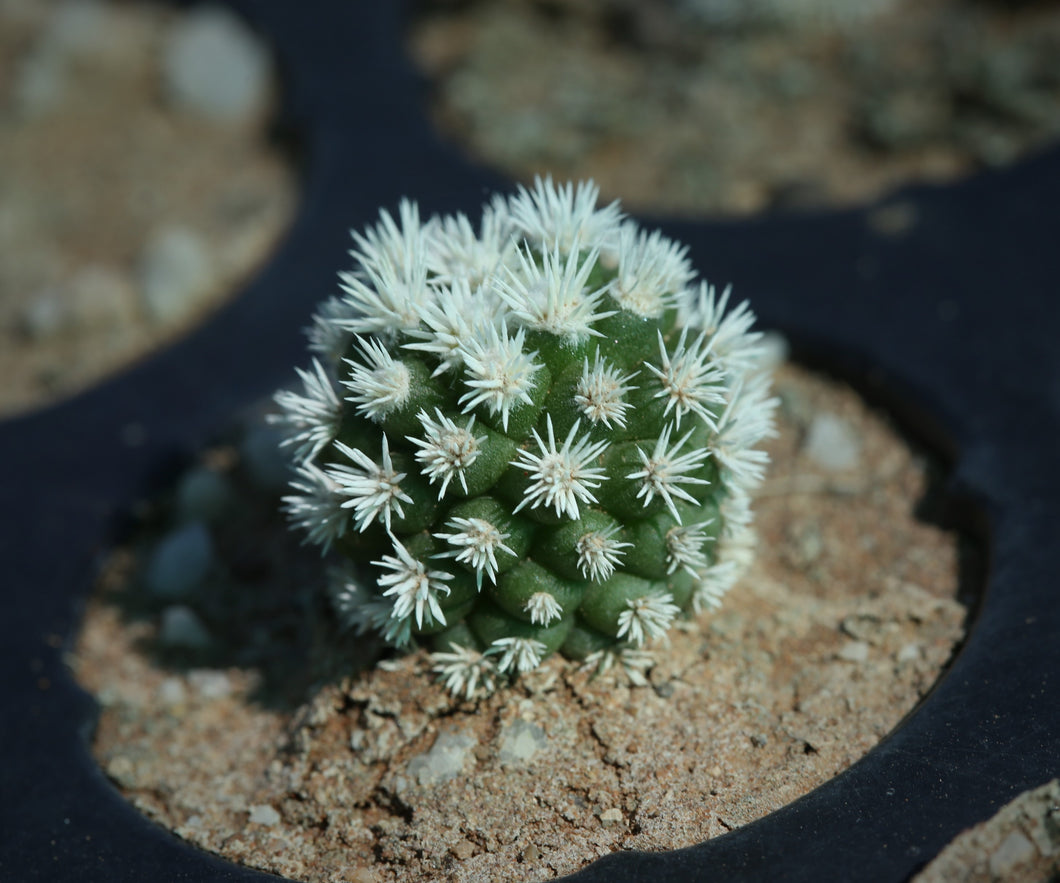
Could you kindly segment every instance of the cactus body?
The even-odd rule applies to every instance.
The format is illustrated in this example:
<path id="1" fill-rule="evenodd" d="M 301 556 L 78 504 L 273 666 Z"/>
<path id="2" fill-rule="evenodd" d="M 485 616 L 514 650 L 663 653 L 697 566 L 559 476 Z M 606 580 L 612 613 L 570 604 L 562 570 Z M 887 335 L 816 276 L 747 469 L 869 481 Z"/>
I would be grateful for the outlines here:
<path id="1" fill-rule="evenodd" d="M 600 209 L 593 184 L 557 186 L 546 179 L 510 198 L 494 197 L 476 230 L 464 215 L 421 221 L 415 204 L 403 201 L 397 219 L 383 211 L 378 226 L 354 235 L 356 269 L 341 276 L 343 293 L 322 305 L 309 332 L 317 357 L 309 370 L 299 371 L 304 390 L 277 393 L 298 469 L 285 509 L 312 542 L 346 555 L 352 565 L 332 589 L 333 605 L 346 626 L 379 632 L 395 646 L 431 645 L 436 669 L 453 692 L 472 696 L 558 652 L 605 667 L 617 659 L 637 682 L 652 659 L 647 648 L 684 612 L 716 605 L 749 557 L 751 489 L 761 480 L 767 457 L 754 446 L 772 431 L 773 408 L 747 303 L 728 311 L 729 292 L 697 282 L 683 247 L 624 218 L 615 203 Z"/>

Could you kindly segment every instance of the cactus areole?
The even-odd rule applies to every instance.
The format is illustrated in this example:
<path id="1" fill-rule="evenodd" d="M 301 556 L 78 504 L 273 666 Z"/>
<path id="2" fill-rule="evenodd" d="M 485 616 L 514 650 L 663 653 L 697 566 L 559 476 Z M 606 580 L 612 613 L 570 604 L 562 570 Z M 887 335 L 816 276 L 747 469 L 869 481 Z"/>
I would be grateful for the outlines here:
<path id="1" fill-rule="evenodd" d="M 309 331 L 314 360 L 299 373 L 303 388 L 276 395 L 297 467 L 285 511 L 309 541 L 349 559 L 330 587 L 331 602 L 344 627 L 377 632 L 396 647 L 430 646 L 435 669 L 452 692 L 471 698 L 557 653 L 604 668 L 617 662 L 634 682 L 643 682 L 655 643 L 680 615 L 716 605 L 749 561 L 753 543 L 750 500 L 768 459 L 756 445 L 773 431 L 773 408 L 760 337 L 746 302 L 729 310 L 730 292 L 698 280 L 682 246 L 625 218 L 616 202 L 600 208 L 593 184 L 558 186 L 546 178 L 510 197 L 494 196 L 476 226 L 464 215 L 423 219 L 408 200 L 365 232 L 354 232 L 353 269 L 340 275 L 342 294 L 323 302 Z"/>

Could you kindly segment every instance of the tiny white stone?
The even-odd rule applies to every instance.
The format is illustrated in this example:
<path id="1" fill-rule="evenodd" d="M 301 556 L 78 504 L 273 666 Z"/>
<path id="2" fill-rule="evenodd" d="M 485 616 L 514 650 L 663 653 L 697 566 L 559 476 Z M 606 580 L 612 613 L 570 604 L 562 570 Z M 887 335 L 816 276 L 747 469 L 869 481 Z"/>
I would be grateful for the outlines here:
<path id="1" fill-rule="evenodd" d="M 212 261 L 207 248 L 197 233 L 185 227 L 173 225 L 160 228 L 151 233 L 141 253 L 139 271 L 140 295 L 144 309 L 151 320 L 162 325 L 177 322 L 189 316 L 203 301 L 213 281 Z"/>
<path id="2" fill-rule="evenodd" d="M 548 747 L 548 740 L 544 729 L 537 724 L 517 718 L 501 729 L 498 753 L 501 763 L 512 765 L 526 764 L 539 752 Z"/>
<path id="3" fill-rule="evenodd" d="M 73 318 L 69 303 L 58 290 L 47 288 L 36 293 L 25 307 L 20 318 L 21 329 L 30 340 L 43 340 L 53 337 L 73 324 Z"/>
<path id="4" fill-rule="evenodd" d="M 225 698 L 231 695 L 234 689 L 231 679 L 226 672 L 206 669 L 191 671 L 188 676 L 188 683 L 199 695 L 202 699 L 213 700 Z"/>
<path id="5" fill-rule="evenodd" d="M 186 691 L 182 680 L 177 677 L 167 677 L 159 687 L 157 692 L 157 696 L 160 703 L 165 706 L 171 706 L 183 704 L 186 700 Z"/>
<path id="6" fill-rule="evenodd" d="M 989 860 L 990 871 L 998 879 L 1013 879 L 1012 875 L 1018 866 L 1026 863 L 1037 857 L 1037 850 L 1033 843 L 1019 830 L 1013 830 L 1001 843 L 997 849 L 990 855 Z"/>
<path id="7" fill-rule="evenodd" d="M 411 759 L 408 763 L 407 768 L 409 775 L 415 778 L 421 786 L 435 785 L 455 778 L 462 773 L 466 763 L 474 759 L 473 748 L 477 744 L 475 739 L 469 735 L 455 732 L 440 732 L 430 750 Z"/>
<path id="8" fill-rule="evenodd" d="M 164 48 L 163 67 L 164 82 L 170 99 L 176 104 L 215 121 L 233 123 L 245 120 L 264 107 L 268 88 L 269 60 L 264 46 L 239 18 L 226 9 L 218 6 L 204 5 L 191 10 L 179 19 Z"/>
<path id="9" fill-rule="evenodd" d="M 917 660 L 921 657 L 922 651 L 920 644 L 914 642 L 907 644 L 900 649 L 896 656 L 896 660 L 900 663 L 909 663 Z"/>
<path id="10" fill-rule="evenodd" d="M 847 421 L 837 415 L 826 413 L 820 413 L 815 415 L 808 429 L 802 449 L 812 461 L 819 466 L 830 471 L 840 471 L 856 468 L 860 461 L 861 442 L 853 428 Z"/>
<path id="11" fill-rule="evenodd" d="M 868 661 L 870 648 L 867 642 L 861 641 L 850 641 L 841 648 L 838 652 L 839 658 L 846 661 L 858 663 Z"/>
<path id="12" fill-rule="evenodd" d="M 281 817 L 278 811 L 266 804 L 256 805 L 251 807 L 249 813 L 249 822 L 267 827 L 273 827 L 281 822 Z"/>

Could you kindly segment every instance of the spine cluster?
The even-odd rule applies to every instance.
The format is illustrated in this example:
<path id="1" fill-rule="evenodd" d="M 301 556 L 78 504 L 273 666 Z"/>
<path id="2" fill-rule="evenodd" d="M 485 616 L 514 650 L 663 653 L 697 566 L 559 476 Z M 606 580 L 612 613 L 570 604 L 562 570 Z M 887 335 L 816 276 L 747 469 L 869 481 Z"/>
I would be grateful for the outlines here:
<path id="1" fill-rule="evenodd" d="M 696 278 L 683 247 L 623 216 L 616 203 L 599 208 L 593 184 L 557 186 L 547 179 L 486 205 L 477 228 L 464 214 L 421 221 L 416 204 L 402 201 L 397 217 L 382 211 L 377 225 L 354 236 L 354 270 L 340 275 L 342 293 L 321 305 L 309 334 L 316 358 L 299 375 L 303 389 L 276 395 L 298 470 L 284 508 L 309 541 L 344 555 L 349 565 L 330 593 L 344 626 L 378 633 L 396 647 L 432 646 L 435 668 L 451 691 L 468 697 L 494 689 L 503 678 L 532 670 L 555 651 L 603 667 L 618 662 L 637 683 L 652 662 L 649 648 L 683 612 L 716 606 L 748 560 L 752 543 L 750 499 L 768 460 L 756 445 L 772 432 L 774 406 L 750 309 Z"/>

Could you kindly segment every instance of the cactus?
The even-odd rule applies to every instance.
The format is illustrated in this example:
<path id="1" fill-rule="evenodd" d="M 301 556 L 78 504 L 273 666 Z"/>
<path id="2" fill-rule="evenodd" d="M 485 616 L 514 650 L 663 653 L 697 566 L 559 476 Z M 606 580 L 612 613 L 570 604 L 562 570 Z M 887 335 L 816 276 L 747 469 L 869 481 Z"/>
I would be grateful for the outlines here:
<path id="1" fill-rule="evenodd" d="M 728 310 L 730 294 L 695 279 L 684 247 L 623 217 L 616 202 L 599 208 L 594 184 L 558 186 L 540 178 L 532 188 L 488 202 L 477 230 L 464 214 L 421 221 L 416 204 L 403 200 L 397 218 L 383 210 L 378 225 L 354 236 L 356 270 L 340 275 L 342 294 L 323 303 L 309 332 L 315 360 L 299 373 L 304 389 L 276 395 L 296 463 L 293 493 L 283 499 L 287 514 L 308 540 L 349 560 L 329 591 L 342 626 L 379 633 L 394 647 L 430 646 L 434 669 L 452 692 L 469 698 L 533 668 L 554 652 L 604 669 L 616 662 L 639 684 L 652 661 L 650 648 L 681 614 L 715 606 L 749 560 L 752 542 L 750 493 L 763 476 L 768 456 L 754 446 L 772 432 L 773 400 L 760 362 L 763 349 L 747 302 Z"/>

